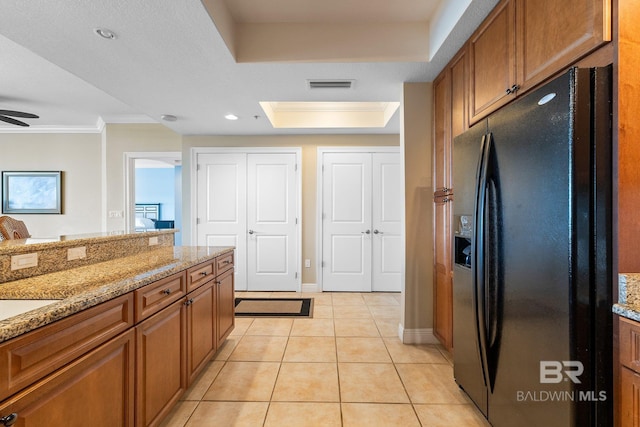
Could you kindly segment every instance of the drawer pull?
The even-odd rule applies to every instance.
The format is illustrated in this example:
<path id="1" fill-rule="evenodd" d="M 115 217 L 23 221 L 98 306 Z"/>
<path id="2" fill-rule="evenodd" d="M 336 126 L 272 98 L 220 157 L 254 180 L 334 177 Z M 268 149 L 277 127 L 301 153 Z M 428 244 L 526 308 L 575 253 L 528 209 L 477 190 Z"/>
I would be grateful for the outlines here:
<path id="1" fill-rule="evenodd" d="M 0 423 L 4 426 L 13 426 L 18 417 L 18 413 L 12 413 L 8 415 L 0 418 Z"/>
<path id="2" fill-rule="evenodd" d="M 201 277 L 202 276 L 206 276 L 208 274 L 205 270 L 204 272 L 200 272 Z"/>
<path id="3" fill-rule="evenodd" d="M 172 290 L 168 288 L 166 289 L 165 289 L 161 292 L 166 295 L 170 295 L 172 291 L 170 291 Z"/>
<path id="4" fill-rule="evenodd" d="M 222 264 L 227 265 L 231 263 L 231 261 L 229 260 L 224 260 L 222 263 Z"/>

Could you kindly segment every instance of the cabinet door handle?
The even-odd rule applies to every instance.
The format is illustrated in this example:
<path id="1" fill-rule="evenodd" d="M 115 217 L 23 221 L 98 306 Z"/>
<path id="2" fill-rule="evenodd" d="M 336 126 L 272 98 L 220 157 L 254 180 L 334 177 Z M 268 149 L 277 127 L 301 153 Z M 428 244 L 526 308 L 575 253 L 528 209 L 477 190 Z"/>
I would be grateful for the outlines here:
<path id="1" fill-rule="evenodd" d="M 515 84 L 510 87 L 511 88 L 506 89 L 506 94 L 511 94 L 517 92 L 518 89 L 519 91 L 520 86 Z"/>
<path id="2" fill-rule="evenodd" d="M 370 230 L 366 230 L 366 231 L 361 232 L 361 234 L 371 234 L 371 231 Z"/>
<path id="3" fill-rule="evenodd" d="M 383 232 L 376 229 L 374 229 L 373 233 L 376 234 L 384 234 Z"/>
<path id="4" fill-rule="evenodd" d="M 161 292 L 166 295 L 170 295 L 172 291 L 170 291 L 172 290 L 168 288 L 166 289 L 165 289 Z"/>
<path id="5" fill-rule="evenodd" d="M 221 285 L 223 283 L 221 281 L 217 281 L 215 282 L 217 285 Z"/>
<path id="6" fill-rule="evenodd" d="M 4 426 L 12 426 L 16 421 L 18 417 L 18 413 L 12 413 L 8 415 L 0 418 L 0 423 Z"/>

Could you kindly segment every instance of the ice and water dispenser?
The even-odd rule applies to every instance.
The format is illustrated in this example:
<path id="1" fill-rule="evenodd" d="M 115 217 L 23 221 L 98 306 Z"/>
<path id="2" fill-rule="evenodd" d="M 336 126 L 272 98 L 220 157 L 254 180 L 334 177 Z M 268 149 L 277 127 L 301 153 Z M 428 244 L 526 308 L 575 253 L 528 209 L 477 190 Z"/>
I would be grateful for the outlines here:
<path id="1" fill-rule="evenodd" d="M 472 228 L 471 224 L 472 216 L 468 215 L 461 215 L 458 219 L 458 228 L 454 234 L 454 263 L 463 267 L 471 268 L 471 250 Z"/>

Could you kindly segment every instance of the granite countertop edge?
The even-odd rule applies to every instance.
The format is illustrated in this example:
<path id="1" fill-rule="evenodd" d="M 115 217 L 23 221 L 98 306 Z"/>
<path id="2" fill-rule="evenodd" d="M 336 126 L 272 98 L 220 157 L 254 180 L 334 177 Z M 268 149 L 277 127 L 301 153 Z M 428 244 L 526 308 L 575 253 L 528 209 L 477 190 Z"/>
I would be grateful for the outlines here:
<path id="1" fill-rule="evenodd" d="M 614 304 L 612 309 L 613 313 L 629 319 L 640 322 L 640 273 L 621 273 L 618 277 L 618 303 Z"/>
<path id="2" fill-rule="evenodd" d="M 121 258 L 78 268 L 0 284 L 0 299 L 58 299 L 59 301 L 0 321 L 0 343 L 117 297 L 216 257 L 228 252 L 233 251 L 234 247 L 188 247 L 163 247 L 141 254 Z M 56 293 L 54 284 L 37 298 L 31 286 L 66 281 L 70 276 L 74 276 L 71 284 L 62 283 Z M 91 285 L 85 288 L 83 278 Z"/>

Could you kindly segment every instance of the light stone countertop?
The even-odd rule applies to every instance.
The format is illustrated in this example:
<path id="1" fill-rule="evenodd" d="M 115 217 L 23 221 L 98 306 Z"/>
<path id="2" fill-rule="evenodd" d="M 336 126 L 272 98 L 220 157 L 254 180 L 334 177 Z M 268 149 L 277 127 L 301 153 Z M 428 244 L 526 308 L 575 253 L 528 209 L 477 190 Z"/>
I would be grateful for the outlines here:
<path id="1" fill-rule="evenodd" d="M 614 313 L 632 320 L 639 321 L 640 323 L 640 273 L 625 273 L 623 274 L 619 274 L 619 290 L 618 303 L 613 305 L 613 311 Z"/>
<path id="2" fill-rule="evenodd" d="M 58 301 L 40 308 L 0 321 L 0 343 L 7 340 L 134 290 L 175 273 L 179 272 L 233 250 L 233 247 L 186 247 L 162 247 L 136 255 L 124 257 L 76 268 L 0 284 L 0 299 L 46 299 Z"/>

